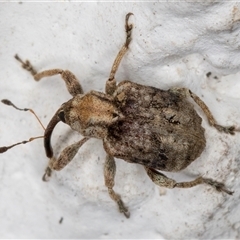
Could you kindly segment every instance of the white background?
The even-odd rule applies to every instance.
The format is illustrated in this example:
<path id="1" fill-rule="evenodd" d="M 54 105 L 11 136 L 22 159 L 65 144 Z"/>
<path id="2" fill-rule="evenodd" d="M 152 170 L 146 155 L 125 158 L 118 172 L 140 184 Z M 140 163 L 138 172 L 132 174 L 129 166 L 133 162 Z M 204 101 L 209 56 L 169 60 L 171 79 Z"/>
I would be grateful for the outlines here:
<path id="1" fill-rule="evenodd" d="M 188 87 L 205 101 L 220 124 L 240 126 L 239 92 L 240 42 L 240 5 L 234 2 L 216 3 L 209 1 L 205 3 L 63 3 L 0 3 L 0 99 L 7 98 L 20 107 L 33 108 L 45 126 L 62 103 L 71 97 L 59 75 L 36 83 L 28 72 L 24 71 L 13 56 L 17 53 L 24 59 L 29 58 L 38 71 L 55 68 L 69 69 L 77 76 L 86 92 L 92 89 L 103 91 L 115 56 L 125 40 L 124 19 L 128 12 L 135 13 L 131 20 L 134 25 L 132 42 L 116 76 L 119 81 L 127 79 L 140 83 L 166 89 L 173 87 Z M 239 221 L 240 205 L 240 166 L 239 149 L 240 133 L 231 136 L 218 132 L 209 126 L 202 111 L 196 106 L 206 131 L 207 146 L 201 156 L 185 170 L 180 173 L 167 175 L 179 181 L 191 180 L 200 175 L 224 182 L 228 188 L 235 191 L 234 196 L 219 193 L 205 185 L 195 187 L 191 189 L 168 189 L 156 187 L 147 176 L 142 166 L 127 163 L 117 158 L 116 191 L 121 194 L 131 213 L 131 218 L 127 219 L 119 213 L 115 204 L 108 195 L 103 178 L 103 166 L 105 155 L 101 141 L 92 139 L 83 146 L 74 160 L 62 171 L 54 173 L 49 182 L 42 182 L 41 178 L 48 163 L 41 140 L 13 148 L 0 156 L 0 238 L 7 238 L 191 238 L 240 238 L 240 225 Z M 41 127 L 30 113 L 15 110 L 2 104 L 0 108 L 0 146 L 9 145 L 44 133 Z M 64 124 L 59 124 L 53 133 L 54 151 L 56 155 L 67 145 L 81 137 L 74 133 Z M 208 72 L 212 73 L 209 78 L 205 76 Z"/>

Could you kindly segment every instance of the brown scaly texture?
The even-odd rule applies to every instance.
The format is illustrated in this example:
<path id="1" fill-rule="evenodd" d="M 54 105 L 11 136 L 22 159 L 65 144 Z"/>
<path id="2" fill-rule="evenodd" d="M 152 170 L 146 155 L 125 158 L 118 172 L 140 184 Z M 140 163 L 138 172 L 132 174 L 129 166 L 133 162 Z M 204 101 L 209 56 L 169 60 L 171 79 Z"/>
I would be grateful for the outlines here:
<path id="1" fill-rule="evenodd" d="M 151 168 L 168 171 L 178 171 L 185 168 L 200 155 L 205 147 L 205 143 L 204 130 L 201 126 L 202 119 L 198 115 L 194 109 L 192 104 L 183 96 L 170 90 L 166 91 L 152 87 L 144 86 L 128 81 L 124 81 L 119 84 L 114 94 L 114 100 L 118 110 L 123 114 L 124 119 L 118 121 L 109 127 L 108 134 L 104 141 L 105 150 L 111 155 L 125 160 L 129 162 L 138 163 Z"/>

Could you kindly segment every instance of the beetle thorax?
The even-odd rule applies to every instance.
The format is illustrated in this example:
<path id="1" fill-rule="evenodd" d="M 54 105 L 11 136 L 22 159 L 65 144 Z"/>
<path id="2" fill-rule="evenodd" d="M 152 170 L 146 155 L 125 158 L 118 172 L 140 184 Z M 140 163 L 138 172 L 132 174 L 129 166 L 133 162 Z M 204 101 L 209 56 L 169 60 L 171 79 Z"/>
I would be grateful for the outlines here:
<path id="1" fill-rule="evenodd" d="M 120 114 L 118 113 L 117 109 L 113 103 L 111 97 L 99 92 L 92 91 L 84 95 L 79 94 L 69 101 L 64 107 L 66 122 L 72 129 L 79 132 L 84 136 L 94 137 L 103 139 L 106 136 L 108 127 L 119 119 Z"/>

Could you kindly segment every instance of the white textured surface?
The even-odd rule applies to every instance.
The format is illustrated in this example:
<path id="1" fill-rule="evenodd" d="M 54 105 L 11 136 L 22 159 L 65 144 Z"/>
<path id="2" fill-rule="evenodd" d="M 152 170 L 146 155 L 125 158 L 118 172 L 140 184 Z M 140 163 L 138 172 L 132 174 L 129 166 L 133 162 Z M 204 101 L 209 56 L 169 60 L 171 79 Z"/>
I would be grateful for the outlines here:
<path id="1" fill-rule="evenodd" d="M 133 40 L 116 77 L 119 80 L 129 79 L 136 82 L 165 89 L 178 86 L 188 87 L 205 101 L 220 124 L 240 126 L 239 92 L 240 44 L 240 4 L 232 2 L 220 3 L 209 1 L 205 3 L 41 3 L 0 3 L 0 99 L 9 98 L 20 107 L 33 108 L 46 126 L 51 117 L 61 104 L 70 98 L 63 83 L 58 76 L 36 83 L 28 73 L 23 71 L 13 57 L 15 53 L 32 61 L 38 70 L 57 68 L 70 69 L 80 80 L 85 91 L 93 89 L 102 91 L 113 61 L 124 40 L 124 18 L 126 13 L 133 12 L 131 20 L 134 24 Z M 206 130 L 207 146 L 201 157 L 181 173 L 167 175 L 181 181 L 191 179 L 200 174 L 225 182 L 228 187 L 236 192 L 231 196 L 220 194 L 207 186 L 200 186 L 190 189 L 179 189 L 169 190 L 155 186 L 149 179 L 141 166 L 129 164 L 117 159 L 116 191 L 120 193 L 131 211 L 131 219 L 126 219 L 120 214 L 110 198 L 104 185 L 102 169 L 105 155 L 99 140 L 92 140 L 84 145 L 74 161 L 62 171 L 54 174 L 49 183 L 40 181 L 47 163 L 41 140 L 17 147 L 0 156 L 0 238 L 7 238 L 186 238 L 240 238 L 240 223 L 239 219 L 240 207 L 240 133 L 233 136 L 219 133 L 209 126 L 204 115 L 199 111 L 204 120 L 203 125 Z M 42 129 L 31 115 L 0 104 L 0 146 L 7 145 L 35 136 L 43 134 Z M 54 150 L 58 151 L 78 137 L 63 124 L 58 126 L 54 134 Z M 212 72 L 211 77 L 206 77 L 207 72 Z M 58 224 L 62 216 L 63 222 Z"/>

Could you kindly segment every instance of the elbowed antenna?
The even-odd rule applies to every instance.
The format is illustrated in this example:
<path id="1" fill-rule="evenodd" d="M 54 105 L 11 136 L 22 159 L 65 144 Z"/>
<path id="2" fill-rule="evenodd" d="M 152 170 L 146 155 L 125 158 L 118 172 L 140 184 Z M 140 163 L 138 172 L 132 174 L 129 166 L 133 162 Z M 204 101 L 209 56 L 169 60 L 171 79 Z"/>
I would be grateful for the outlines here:
<path id="1" fill-rule="evenodd" d="M 10 149 L 16 146 L 21 144 L 25 144 L 39 138 L 44 138 L 44 144 L 46 155 L 49 159 L 50 158 L 53 156 L 53 152 L 51 144 L 51 137 L 53 130 L 59 121 L 63 121 L 64 123 L 64 116 L 62 112 L 62 107 L 59 109 L 57 111 L 49 123 L 46 129 L 45 128 L 38 117 L 32 109 L 26 108 L 19 108 L 15 105 L 9 100 L 8 99 L 4 99 L 0 101 L 6 105 L 11 106 L 18 110 L 23 111 L 28 111 L 32 113 L 36 118 L 41 125 L 44 130 L 45 130 L 44 135 L 45 136 L 31 137 L 30 139 L 15 143 L 14 145 L 0 147 L 0 154 L 5 152 Z"/>
<path id="2" fill-rule="evenodd" d="M 11 106 L 16 109 L 20 111 L 28 111 L 32 113 L 36 118 L 44 130 L 45 130 L 45 128 L 39 118 L 33 110 L 29 108 L 19 108 L 15 105 L 9 100 L 8 99 L 5 99 L 1 100 L 2 103 L 6 105 Z M 36 137 L 32 137 L 27 140 L 26 140 L 19 142 L 16 143 L 9 146 L 6 146 L 0 147 L 0 153 L 3 153 L 16 146 L 19 145 L 28 143 L 36 139 L 42 138 L 45 136 L 38 136 Z"/>

